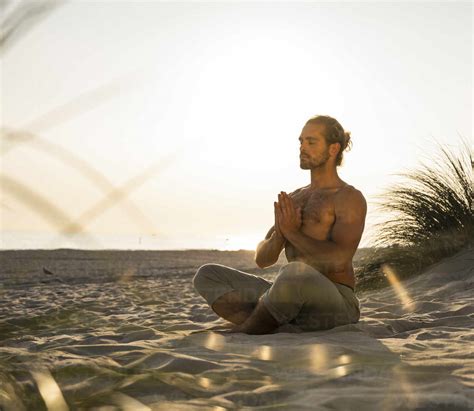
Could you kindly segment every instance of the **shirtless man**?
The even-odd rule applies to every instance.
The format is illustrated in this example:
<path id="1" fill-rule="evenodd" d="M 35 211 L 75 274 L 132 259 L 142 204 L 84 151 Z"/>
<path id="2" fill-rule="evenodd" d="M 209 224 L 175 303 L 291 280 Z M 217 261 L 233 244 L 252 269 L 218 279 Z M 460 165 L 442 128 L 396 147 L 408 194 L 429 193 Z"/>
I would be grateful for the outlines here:
<path id="1" fill-rule="evenodd" d="M 275 222 L 262 242 L 258 244 L 255 257 L 256 264 L 262 269 L 276 263 L 283 248 L 289 263 L 281 269 L 274 283 L 268 282 L 263 278 L 214 264 L 206 264 L 199 269 L 194 279 L 195 288 L 208 300 L 214 312 L 237 325 L 229 332 L 242 332 L 252 334 L 270 333 L 285 322 L 290 322 L 305 326 L 309 329 L 325 329 L 344 324 L 358 321 L 360 314 L 358 301 L 354 294 L 355 282 L 352 260 L 361 238 L 364 228 L 367 206 L 363 194 L 338 176 L 337 168 L 342 162 L 343 152 L 349 144 L 350 136 L 334 118 L 327 116 L 315 116 L 307 121 L 300 134 L 300 168 L 311 171 L 311 183 L 288 194 L 282 191 L 274 205 Z M 228 289 L 219 298 L 209 297 L 209 282 L 225 278 Z M 257 297 L 249 295 L 253 289 L 259 290 Z"/>

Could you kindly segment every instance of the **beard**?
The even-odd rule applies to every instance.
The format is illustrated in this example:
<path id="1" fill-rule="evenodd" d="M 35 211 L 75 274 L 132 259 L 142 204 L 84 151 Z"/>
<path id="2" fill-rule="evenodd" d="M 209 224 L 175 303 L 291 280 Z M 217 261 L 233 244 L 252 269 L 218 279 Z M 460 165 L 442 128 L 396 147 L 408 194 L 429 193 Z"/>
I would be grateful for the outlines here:
<path id="1" fill-rule="evenodd" d="M 320 156 L 314 157 L 306 157 L 300 158 L 300 168 L 303 169 L 313 169 L 317 168 L 322 167 L 326 164 L 329 158 L 329 152 L 327 148 Z"/>

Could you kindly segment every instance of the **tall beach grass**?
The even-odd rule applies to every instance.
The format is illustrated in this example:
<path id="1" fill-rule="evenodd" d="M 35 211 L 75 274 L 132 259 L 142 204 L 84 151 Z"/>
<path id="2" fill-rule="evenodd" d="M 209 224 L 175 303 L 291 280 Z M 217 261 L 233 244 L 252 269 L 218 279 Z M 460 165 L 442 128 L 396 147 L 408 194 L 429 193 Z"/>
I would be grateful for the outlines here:
<path id="1" fill-rule="evenodd" d="M 474 233 L 473 174 L 473 149 L 467 141 L 462 140 L 460 150 L 454 151 L 437 144 L 439 151 L 428 165 L 423 163 L 415 170 L 400 174 L 402 182 L 393 185 L 380 195 L 377 208 L 387 216 L 386 220 L 376 226 L 372 244 L 375 248 L 359 264 L 356 270 L 358 288 L 364 289 L 377 288 L 388 285 L 382 271 L 382 265 L 387 264 L 395 270 L 400 280 L 419 273 L 430 265 L 450 256 L 467 247 L 473 246 Z"/>

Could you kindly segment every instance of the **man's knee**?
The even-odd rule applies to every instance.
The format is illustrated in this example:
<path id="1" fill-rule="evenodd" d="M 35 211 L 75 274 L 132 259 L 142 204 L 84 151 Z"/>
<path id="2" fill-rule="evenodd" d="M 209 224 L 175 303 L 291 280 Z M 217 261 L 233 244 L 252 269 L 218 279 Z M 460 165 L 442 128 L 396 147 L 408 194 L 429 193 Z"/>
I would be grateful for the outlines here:
<path id="1" fill-rule="evenodd" d="M 199 267 L 195 275 L 194 276 L 192 281 L 194 288 L 199 289 L 204 283 L 208 283 L 209 276 L 215 273 L 215 264 L 211 264 L 209 263 L 203 265 Z"/>

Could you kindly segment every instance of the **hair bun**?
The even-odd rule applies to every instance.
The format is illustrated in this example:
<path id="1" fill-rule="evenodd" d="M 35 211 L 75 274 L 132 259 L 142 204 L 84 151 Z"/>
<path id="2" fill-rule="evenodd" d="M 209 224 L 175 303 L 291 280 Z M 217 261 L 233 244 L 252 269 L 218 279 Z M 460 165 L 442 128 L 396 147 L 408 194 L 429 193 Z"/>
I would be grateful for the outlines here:
<path id="1" fill-rule="evenodd" d="M 350 149 L 352 145 L 351 137 L 351 133 L 350 131 L 346 131 L 344 132 L 345 140 L 345 144 L 344 149 Z"/>

